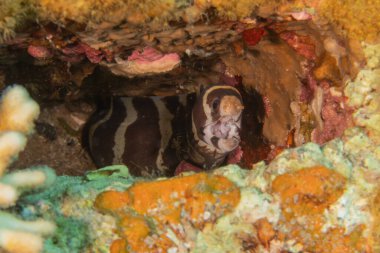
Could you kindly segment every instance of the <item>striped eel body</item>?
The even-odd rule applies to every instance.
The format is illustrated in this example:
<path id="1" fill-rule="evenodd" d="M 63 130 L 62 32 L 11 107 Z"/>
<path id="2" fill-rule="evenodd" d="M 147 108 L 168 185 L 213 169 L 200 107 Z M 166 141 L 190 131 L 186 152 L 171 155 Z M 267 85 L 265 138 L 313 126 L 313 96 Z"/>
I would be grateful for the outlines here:
<path id="1" fill-rule="evenodd" d="M 114 164 L 123 164 L 127 165 L 132 175 L 139 176 L 172 176 L 177 166 L 182 160 L 204 169 L 211 169 L 223 163 L 227 155 L 239 145 L 240 140 L 239 133 L 241 122 L 241 113 L 243 108 L 241 96 L 237 90 L 231 86 L 219 85 L 206 88 L 195 99 L 195 94 L 166 97 L 113 97 L 103 106 L 99 108 L 90 118 L 84 131 L 84 143 L 96 165 L 102 167 Z"/>

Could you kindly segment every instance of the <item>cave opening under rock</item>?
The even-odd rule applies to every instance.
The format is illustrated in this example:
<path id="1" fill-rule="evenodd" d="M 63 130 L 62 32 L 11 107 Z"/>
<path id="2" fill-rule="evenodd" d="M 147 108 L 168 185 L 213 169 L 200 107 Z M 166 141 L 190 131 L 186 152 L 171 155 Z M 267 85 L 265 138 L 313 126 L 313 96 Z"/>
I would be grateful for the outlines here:
<path id="1" fill-rule="evenodd" d="M 113 96 L 143 97 L 148 96 L 173 96 L 197 92 L 200 87 L 216 84 L 224 84 L 237 87 L 242 94 L 245 106 L 241 134 L 241 147 L 244 152 L 239 164 L 246 168 L 263 159 L 268 162 L 284 149 L 312 141 L 320 144 L 339 136 L 350 123 L 350 108 L 344 104 L 343 82 L 356 72 L 355 68 L 347 63 L 355 57 L 350 54 L 348 42 L 334 33 L 328 25 L 315 24 L 312 20 L 298 20 L 291 16 L 263 18 L 259 17 L 241 22 L 223 21 L 210 12 L 209 17 L 192 24 L 177 22 L 165 28 L 150 27 L 144 31 L 130 29 L 127 25 L 99 27 L 94 34 L 72 27 L 63 28 L 52 23 L 31 25 L 27 30 L 27 34 L 2 46 L 2 56 L 1 71 L 4 87 L 16 83 L 23 84 L 41 105 L 42 113 L 36 124 L 36 133 L 29 142 L 27 147 L 14 167 L 46 164 L 56 169 L 59 174 L 79 175 L 95 167 L 81 143 L 82 129 L 100 99 Z M 143 63 L 126 60 L 136 51 L 145 58 Z M 144 54 L 144 50 L 152 54 L 160 54 L 159 64 Z M 181 60 L 170 58 L 170 54 L 180 57 Z"/>

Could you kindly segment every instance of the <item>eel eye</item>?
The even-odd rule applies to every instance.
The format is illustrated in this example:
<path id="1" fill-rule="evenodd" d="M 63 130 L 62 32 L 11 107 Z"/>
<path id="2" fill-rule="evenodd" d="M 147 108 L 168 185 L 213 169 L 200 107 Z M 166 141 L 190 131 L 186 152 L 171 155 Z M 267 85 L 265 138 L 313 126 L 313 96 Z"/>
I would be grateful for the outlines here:
<path id="1" fill-rule="evenodd" d="M 216 98 L 218 99 L 214 99 L 212 103 L 212 109 L 214 112 L 218 110 L 220 103 L 220 99 Z"/>

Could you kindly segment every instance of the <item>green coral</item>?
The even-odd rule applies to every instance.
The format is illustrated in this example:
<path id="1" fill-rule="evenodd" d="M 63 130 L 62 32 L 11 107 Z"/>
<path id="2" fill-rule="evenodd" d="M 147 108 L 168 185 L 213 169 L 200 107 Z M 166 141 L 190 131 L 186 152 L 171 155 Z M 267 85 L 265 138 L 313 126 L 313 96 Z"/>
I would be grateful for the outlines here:
<path id="1" fill-rule="evenodd" d="M 368 134 L 376 144 L 380 145 L 380 70 L 380 65 L 379 61 L 380 55 L 380 44 L 371 45 L 363 44 L 364 52 L 367 60 L 367 64 L 358 74 L 355 80 L 347 83 L 345 90 L 345 94 L 349 97 L 348 104 L 356 109 L 353 115 L 355 123 L 355 125 L 364 127 L 368 132 Z"/>
<path id="2" fill-rule="evenodd" d="M 45 241 L 44 252 L 51 253 L 78 253 L 82 252 L 82 249 L 86 247 L 90 243 L 88 240 L 89 237 L 88 232 L 89 234 L 88 228 L 85 222 L 79 219 L 58 215 L 54 218 L 57 225 L 57 229 L 56 233 Z"/>
<path id="3" fill-rule="evenodd" d="M 93 202 L 97 194 L 110 187 L 114 189 L 124 190 L 134 182 L 128 171 L 127 167 L 117 165 L 108 167 L 95 171 L 89 172 L 86 177 L 59 176 L 52 186 L 43 191 L 23 196 L 20 200 L 18 204 L 21 209 L 21 213 L 25 219 L 28 219 L 41 216 L 47 219 L 53 219 L 57 225 L 57 230 L 54 236 L 46 240 L 44 246 L 44 252 L 53 253 L 66 253 L 95 252 L 91 249 L 98 249 L 98 252 L 108 252 L 107 242 L 103 242 L 101 238 L 109 238 L 113 235 L 105 236 L 100 236 L 103 234 L 108 234 L 112 233 L 112 229 L 107 229 L 108 217 L 101 215 L 93 210 Z"/>

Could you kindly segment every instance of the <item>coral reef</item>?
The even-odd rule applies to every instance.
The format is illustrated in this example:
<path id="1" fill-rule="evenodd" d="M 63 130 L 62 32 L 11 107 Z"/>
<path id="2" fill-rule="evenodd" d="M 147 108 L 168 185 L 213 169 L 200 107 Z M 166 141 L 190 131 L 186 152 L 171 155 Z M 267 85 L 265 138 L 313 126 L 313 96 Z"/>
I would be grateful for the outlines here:
<path id="1" fill-rule="evenodd" d="M 74 20 L 79 23 L 88 24 L 100 23 L 101 21 L 105 21 L 113 23 L 119 23 L 124 20 L 127 20 L 132 23 L 139 24 L 149 21 L 151 19 L 166 20 L 174 15 L 174 11 L 183 4 L 186 5 L 186 1 L 162 0 L 157 1 L 153 0 L 143 1 L 128 1 L 110 0 L 102 1 L 98 0 L 84 1 L 85 0 L 76 1 L 72 0 L 68 1 L 34 0 L 37 9 L 40 14 L 41 18 L 63 23 L 67 22 L 69 20 Z"/>
<path id="2" fill-rule="evenodd" d="M 5 170 L 25 147 L 26 143 L 26 136 L 33 131 L 34 121 L 39 113 L 39 106 L 29 96 L 26 90 L 20 86 L 13 86 L 3 92 L 0 102 L 0 197 L 0 207 L 5 210 L 0 212 L 0 248 L 12 253 L 26 253 L 41 252 L 43 248 L 43 237 L 51 234 L 55 231 L 55 226 L 52 222 L 40 219 L 30 220 L 22 220 L 10 211 L 5 211 L 6 209 L 15 205 L 17 200 L 21 194 L 27 191 L 44 188 L 50 186 L 55 179 L 55 174 L 53 170 L 45 166 L 41 166 L 13 172 L 6 174 Z"/>
<path id="3" fill-rule="evenodd" d="M 374 199 L 378 191 L 375 178 L 380 175 L 378 164 L 380 159 L 372 154 L 374 150 L 369 150 L 366 157 L 355 151 L 358 142 L 367 147 L 377 148 L 360 128 L 354 128 L 346 131 L 344 140 L 337 139 L 329 142 L 322 148 L 316 144 L 310 143 L 295 149 L 286 150 L 266 166 L 263 162 L 255 165 L 252 170 L 243 170 L 236 165 L 220 168 L 209 174 L 202 173 L 171 179 L 141 182 L 141 179 L 132 179 L 125 168 L 114 166 L 90 173 L 86 180 L 76 177 L 60 177 L 55 186 L 40 194 L 27 196 L 24 200 L 29 205 L 36 205 L 37 201 L 49 207 L 39 211 L 50 217 L 53 209 L 55 214 L 86 222 L 86 243 L 58 243 L 62 250 L 73 252 L 134 252 L 144 249 L 147 253 L 163 248 L 170 252 L 179 252 L 184 249 L 193 252 L 245 252 L 249 251 L 272 252 L 278 250 L 297 252 L 307 251 L 322 252 L 327 248 L 331 252 L 369 252 L 376 247 L 377 230 L 372 222 L 372 214 L 378 210 L 378 203 Z M 66 230 L 65 238 L 77 239 L 77 229 Z M 67 228 L 71 224 L 66 221 L 60 225 Z M 93 208 L 93 203 L 100 212 Z M 361 164 L 368 164 L 363 168 Z"/>
<path id="4" fill-rule="evenodd" d="M 27 78 L 15 70 L 21 66 L 14 59 L 14 54 L 3 56 L 13 50 L 39 74 L 39 78 L 25 83 L 53 101 L 76 99 L 90 90 L 83 89 L 82 82 L 92 89 L 96 79 L 103 79 L 97 94 L 122 95 L 171 94 L 218 80 L 258 91 L 262 96 L 265 118 L 262 122 L 265 138 L 281 147 L 274 147 L 265 160 L 243 169 L 230 165 L 208 173 L 186 174 L 170 179 L 132 178 L 125 166 L 111 166 L 89 173 L 84 177 L 56 176 L 51 169 L 42 166 L 4 173 L 25 146 L 27 136 L 33 132 L 33 123 L 40 110 L 20 85 L 4 91 L 0 106 L 0 249 L 11 252 L 137 252 L 141 251 L 198 252 L 380 252 L 380 187 L 380 62 L 379 27 L 378 0 L 342 1 L 323 0 L 267 1 L 259 0 L 227 1 L 147 0 L 143 1 L 111 0 L 70 1 L 58 0 L 6 0 L 0 2 L 0 42 L 9 41 L 0 47 L 0 78 L 12 83 L 12 77 Z M 86 117 L 77 117 L 63 108 L 49 110 L 55 114 L 68 114 L 65 122 L 73 123 L 77 132 Z M 33 16 L 37 17 L 27 29 L 16 32 L 23 20 Z M 61 143 L 42 150 L 59 150 L 70 143 L 58 138 Z M 41 67 L 53 62 L 56 69 L 49 71 Z M 68 153 L 61 151 L 62 155 L 81 153 L 79 148 Z M 260 155 L 243 149 L 244 155 Z M 50 156 L 43 159 L 55 160 Z"/>
<path id="5" fill-rule="evenodd" d="M 245 252 L 249 251 L 272 252 L 280 251 L 301 252 L 307 251 L 326 252 L 376 252 L 379 248 L 379 233 L 376 226 L 379 222 L 379 188 L 377 182 L 380 177 L 379 122 L 378 98 L 379 78 L 378 45 L 364 45 L 363 49 L 367 59 L 367 65 L 360 71 L 356 80 L 348 83 L 344 90 L 348 105 L 352 107 L 355 126 L 346 129 L 341 137 L 328 141 L 322 147 L 315 143 L 307 143 L 297 148 L 285 149 L 268 164 L 261 162 L 254 165 L 251 170 L 243 170 L 237 166 L 222 167 L 208 174 L 202 173 L 170 179 L 150 180 L 130 177 L 126 167 L 113 166 L 89 173 L 86 178 L 76 177 L 59 177 L 55 185 L 42 193 L 25 196 L 22 200 L 23 212 L 31 206 L 38 206 L 36 214 L 48 217 L 55 217 L 60 226 L 58 236 L 47 243 L 52 252 L 63 250 L 71 252 L 123 252 L 144 249 L 153 251 L 158 247 L 169 252 L 177 252 L 183 249 L 193 252 Z M 78 230 L 82 236 L 77 238 Z"/>
<path id="6" fill-rule="evenodd" d="M 156 242 L 169 249 L 189 248 L 194 252 L 242 252 L 257 250 L 264 252 L 285 250 L 293 252 L 311 251 L 322 252 L 327 249 L 331 252 L 369 252 L 378 250 L 379 233 L 376 227 L 379 222 L 378 213 L 379 209 L 377 180 L 380 176 L 380 162 L 378 118 L 379 113 L 377 96 L 379 81 L 378 46 L 368 46 L 363 47 L 369 63 L 359 74 L 357 80 L 348 84 L 345 90 L 349 103 L 354 109 L 354 119 L 360 126 L 347 129 L 341 138 L 330 141 L 321 147 L 313 143 L 309 143 L 295 149 L 286 149 L 268 165 L 263 162 L 254 165 L 252 170 L 242 170 L 236 166 L 229 166 L 215 170 L 211 175 L 199 174 L 170 180 L 134 183 L 127 172 L 115 167 L 93 172 L 87 176 L 89 180 L 85 181 L 80 178 L 61 177 L 55 186 L 42 194 L 27 196 L 30 205 L 42 199 L 55 208 L 55 212 L 77 219 L 88 222 L 88 238 L 92 239 L 91 250 L 97 252 L 118 251 L 127 252 L 128 247 L 148 247 Z M 212 188 L 198 186 L 189 191 L 187 201 L 193 202 L 197 214 L 201 214 L 211 224 L 189 223 L 186 214 L 189 210 L 180 200 L 181 195 L 171 194 L 177 190 L 192 189 L 201 178 L 206 178 L 225 181 L 215 187 L 237 187 L 241 199 L 235 208 L 220 209 L 224 215 L 220 217 L 208 212 L 204 197 L 212 201 L 223 196 L 222 191 L 213 196 Z M 124 220 L 116 219 L 108 214 L 101 214 L 92 208 L 96 195 L 106 189 L 111 190 L 100 194 L 95 202 L 97 207 Z M 71 252 L 80 252 L 69 244 L 60 244 Z M 73 238 L 78 230 L 63 230 Z M 145 242 L 138 245 L 125 243 L 135 240 Z M 45 216 L 50 216 L 48 209 L 44 209 Z M 365 106 L 371 106 L 367 111 L 361 109 Z M 153 223 L 159 230 L 152 230 Z M 159 221 L 167 221 L 164 226 Z M 62 227 L 67 227 L 67 220 Z M 179 200 L 171 202 L 171 198 Z M 122 206 L 129 203 L 128 208 Z M 126 239 L 120 241 L 119 236 Z M 200 194 L 195 196 L 194 191 Z"/>

